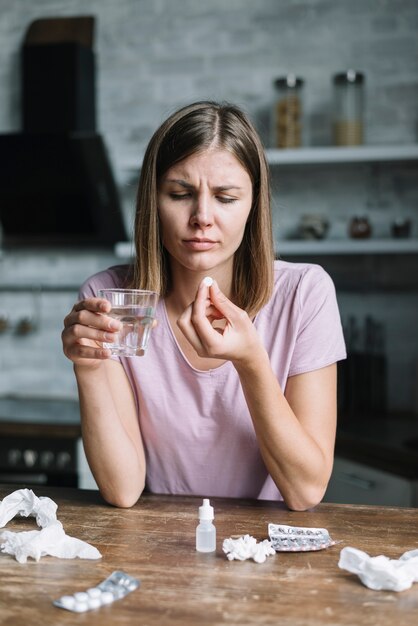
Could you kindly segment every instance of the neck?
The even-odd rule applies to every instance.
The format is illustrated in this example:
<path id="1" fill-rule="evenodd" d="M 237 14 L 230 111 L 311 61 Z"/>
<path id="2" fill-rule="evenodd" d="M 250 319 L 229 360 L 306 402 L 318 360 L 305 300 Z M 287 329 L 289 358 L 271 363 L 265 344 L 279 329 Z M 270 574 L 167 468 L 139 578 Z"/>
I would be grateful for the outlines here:
<path id="1" fill-rule="evenodd" d="M 232 295 L 232 267 L 218 267 L 210 270 L 199 272 L 187 270 L 184 267 L 178 268 L 173 263 L 171 268 L 172 286 L 169 293 L 165 299 L 167 305 L 171 311 L 179 315 L 195 300 L 197 291 L 202 279 L 206 276 L 210 276 L 215 279 L 223 293 L 230 299 Z"/>

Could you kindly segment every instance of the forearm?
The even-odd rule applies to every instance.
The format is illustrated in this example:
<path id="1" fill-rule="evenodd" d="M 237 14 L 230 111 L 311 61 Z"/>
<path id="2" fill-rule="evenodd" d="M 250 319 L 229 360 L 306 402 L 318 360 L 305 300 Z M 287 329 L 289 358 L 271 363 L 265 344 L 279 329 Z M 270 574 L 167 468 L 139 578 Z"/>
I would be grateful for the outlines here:
<path id="1" fill-rule="evenodd" d="M 123 409 L 128 403 L 127 411 L 134 407 L 133 398 L 124 398 L 123 403 L 119 398 L 117 403 L 112 392 L 112 386 L 105 362 L 98 369 L 89 370 L 74 366 L 79 393 L 82 433 L 84 446 L 89 464 L 96 481 L 103 496 L 108 502 L 117 506 L 127 507 L 135 503 L 143 489 L 145 481 L 145 459 L 138 425 L 133 423 L 133 419 L 128 425 L 122 418 Z M 128 388 L 127 393 L 133 393 Z"/>
<path id="2" fill-rule="evenodd" d="M 262 348 L 250 362 L 234 363 L 240 378 L 242 387 L 251 416 L 262 456 L 269 472 L 289 507 L 296 510 L 310 508 L 321 500 L 327 484 L 332 466 L 332 454 L 326 454 L 309 432 L 301 423 L 289 404 L 271 367 L 267 353 Z"/>

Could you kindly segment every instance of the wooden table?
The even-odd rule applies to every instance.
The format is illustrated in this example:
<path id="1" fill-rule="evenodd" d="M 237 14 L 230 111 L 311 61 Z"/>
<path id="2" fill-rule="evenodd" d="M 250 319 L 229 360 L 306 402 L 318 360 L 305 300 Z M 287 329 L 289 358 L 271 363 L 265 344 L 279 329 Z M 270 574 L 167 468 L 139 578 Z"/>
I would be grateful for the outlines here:
<path id="1" fill-rule="evenodd" d="M 241 626 L 252 624 L 289 626 L 338 625 L 409 626 L 418 624 L 418 583 L 402 593 L 372 591 L 363 586 L 357 577 L 339 569 L 337 565 L 341 548 L 350 545 L 374 555 L 383 554 L 395 559 L 408 549 L 418 548 L 418 509 L 324 504 L 309 512 L 290 512 L 277 503 L 213 498 L 218 539 L 216 553 L 202 554 L 195 551 L 195 531 L 200 498 L 171 496 L 144 495 L 131 510 L 114 509 L 104 503 L 97 492 L 58 488 L 34 487 L 36 495 L 47 495 L 59 503 L 58 516 L 67 533 L 95 545 L 104 556 L 100 561 L 66 560 L 47 557 L 21 565 L 11 556 L 0 554 L 0 622 L 1 626 L 86 624 L 91 625 L 189 626 L 234 624 Z M 233 535 L 249 533 L 259 539 L 267 538 L 267 522 L 327 528 L 333 539 L 342 542 L 320 552 L 278 553 L 263 563 L 228 561 L 222 551 L 222 540 Z M 103 608 L 82 614 L 71 613 L 53 606 L 52 601 L 65 594 L 95 586 L 117 568 L 141 579 L 141 587 L 123 599 Z M 36 528 L 34 518 L 16 518 L 6 526 L 10 531 Z M 0 486 L 0 500 L 17 487 Z"/>

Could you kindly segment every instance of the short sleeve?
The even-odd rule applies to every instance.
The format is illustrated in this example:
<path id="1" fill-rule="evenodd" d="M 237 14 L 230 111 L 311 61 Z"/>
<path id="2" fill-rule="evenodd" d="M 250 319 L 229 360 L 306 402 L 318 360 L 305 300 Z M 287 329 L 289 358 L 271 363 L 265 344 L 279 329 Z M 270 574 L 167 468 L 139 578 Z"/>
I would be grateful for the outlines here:
<path id="1" fill-rule="evenodd" d="M 304 273 L 299 283 L 297 305 L 298 303 L 298 324 L 295 345 L 290 365 L 289 376 L 319 369 L 346 358 L 346 349 L 334 284 L 331 278 L 324 269 L 317 265 L 310 265 L 308 270 Z"/>
<path id="2" fill-rule="evenodd" d="M 80 287 L 78 295 L 80 300 L 97 296 L 99 288 L 118 288 L 125 287 L 130 279 L 132 270 L 130 265 L 119 265 L 117 266 L 113 266 L 103 271 L 96 273 L 86 280 Z"/>

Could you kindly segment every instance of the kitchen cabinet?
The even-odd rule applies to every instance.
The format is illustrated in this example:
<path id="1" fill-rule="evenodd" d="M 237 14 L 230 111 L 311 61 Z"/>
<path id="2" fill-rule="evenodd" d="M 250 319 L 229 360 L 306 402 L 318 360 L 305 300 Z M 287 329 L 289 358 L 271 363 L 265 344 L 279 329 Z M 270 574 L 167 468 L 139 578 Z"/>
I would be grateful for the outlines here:
<path id="1" fill-rule="evenodd" d="M 418 506 L 417 490 L 418 480 L 410 479 L 348 459 L 336 457 L 331 478 L 324 498 L 324 502 L 351 504 L 361 504 L 412 507 Z"/>

